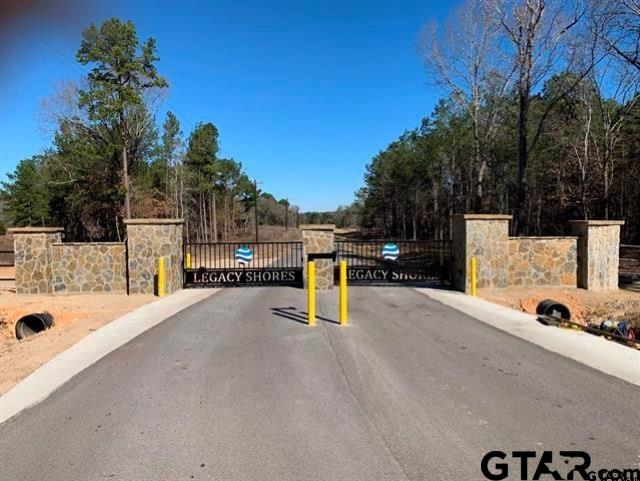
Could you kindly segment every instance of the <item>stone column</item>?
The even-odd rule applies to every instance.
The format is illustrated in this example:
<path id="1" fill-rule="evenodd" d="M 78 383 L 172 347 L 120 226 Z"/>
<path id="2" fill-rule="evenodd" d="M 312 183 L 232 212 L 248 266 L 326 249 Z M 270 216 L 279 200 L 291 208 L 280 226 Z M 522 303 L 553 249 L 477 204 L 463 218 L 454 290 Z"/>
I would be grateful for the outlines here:
<path id="1" fill-rule="evenodd" d="M 166 258 L 167 280 L 167 293 L 172 293 L 182 288 L 183 262 L 183 219 L 130 219 L 124 221 L 127 227 L 127 242 L 129 289 L 129 294 L 152 294 L 154 290 L 154 277 L 157 273 L 158 258 L 162 256 Z"/>
<path id="2" fill-rule="evenodd" d="M 452 283 L 454 287 L 464 292 L 468 292 L 470 288 L 469 262 L 471 257 L 477 257 L 478 277 L 477 287 L 491 287 L 500 288 L 507 287 L 508 281 L 508 229 L 512 215 L 490 214 L 456 214 L 451 217 L 452 223 L 452 252 L 453 256 Z"/>
<path id="3" fill-rule="evenodd" d="M 603 220 L 576 220 L 570 222 L 573 232 L 578 236 L 578 268 L 577 272 L 578 282 L 578 287 L 589 289 L 614 290 L 618 288 L 620 227 L 625 221 Z"/>
<path id="4" fill-rule="evenodd" d="M 308 224 L 306 225 L 301 225 L 303 248 L 303 276 L 305 289 L 307 282 L 307 266 L 308 254 L 313 253 L 331 253 L 335 250 L 334 243 L 334 235 L 335 225 L 331 224 Z M 334 279 L 334 263 L 332 259 L 316 259 L 316 284 L 317 290 L 329 290 L 333 289 Z"/>
<path id="5" fill-rule="evenodd" d="M 52 262 L 49 245 L 61 242 L 63 229 L 58 227 L 24 227 L 8 229 L 14 236 L 15 267 L 16 271 L 15 275 L 16 293 L 21 294 L 48 294 L 53 292 L 52 283 Z"/>

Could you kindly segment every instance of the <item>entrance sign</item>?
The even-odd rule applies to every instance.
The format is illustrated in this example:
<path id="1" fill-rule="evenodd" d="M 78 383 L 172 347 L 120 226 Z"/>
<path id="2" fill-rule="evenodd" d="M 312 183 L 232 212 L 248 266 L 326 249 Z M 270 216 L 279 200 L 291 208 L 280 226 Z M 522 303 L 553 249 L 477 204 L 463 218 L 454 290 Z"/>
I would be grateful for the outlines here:
<path id="1" fill-rule="evenodd" d="M 337 260 L 347 261 L 347 281 L 351 284 L 383 284 L 433 282 L 448 282 L 451 262 L 451 243 L 446 240 L 405 241 L 401 240 L 395 241 L 335 241 Z M 337 266 L 334 270 L 335 280 L 339 278 L 339 271 Z"/>
<path id="2" fill-rule="evenodd" d="M 385 267 L 351 267 L 347 266 L 347 279 L 349 283 L 391 283 L 416 282 L 433 280 L 433 276 L 425 270 L 417 268 L 413 269 L 393 266 Z"/>
<path id="3" fill-rule="evenodd" d="M 249 247 L 244 246 L 237 249 L 235 254 L 235 258 L 238 263 L 245 265 L 249 264 L 253 259 L 253 252 Z"/>
<path id="4" fill-rule="evenodd" d="M 277 285 L 302 286 L 302 242 L 280 242 L 238 243 L 230 242 L 208 243 L 191 243 L 185 244 L 185 259 L 189 258 L 190 262 L 184 270 L 184 287 L 209 287 L 242 286 Z"/>
<path id="5" fill-rule="evenodd" d="M 202 268 L 198 269 L 185 269 L 185 285 L 192 287 L 212 287 L 264 285 L 301 285 L 302 281 L 302 268 L 265 268 L 213 269 Z"/>
<path id="6" fill-rule="evenodd" d="M 411 284 L 429 282 L 448 282 L 451 268 L 451 242 L 447 240 L 410 241 L 400 240 L 384 240 L 370 241 L 334 240 L 334 252 L 307 253 L 308 259 L 303 259 L 303 242 L 296 241 L 292 242 L 194 243 L 185 244 L 184 258 L 190 260 L 184 271 L 184 287 L 265 286 L 303 286 L 303 262 L 316 259 L 329 259 L 333 261 L 335 283 L 340 279 L 339 262 L 346 262 L 346 284 L 389 285 L 406 283 Z"/>

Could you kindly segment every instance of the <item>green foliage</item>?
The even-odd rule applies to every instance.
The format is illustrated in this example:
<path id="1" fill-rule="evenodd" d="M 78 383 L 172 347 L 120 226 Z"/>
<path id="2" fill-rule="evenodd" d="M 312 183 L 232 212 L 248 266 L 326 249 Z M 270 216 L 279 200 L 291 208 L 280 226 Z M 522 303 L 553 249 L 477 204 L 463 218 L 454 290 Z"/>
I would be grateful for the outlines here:
<path id="1" fill-rule="evenodd" d="M 52 149 L 43 155 L 22 161 L 3 185 L 8 218 L 12 225 L 54 224 L 64 227 L 70 240 L 122 240 L 124 235 L 122 220 L 128 213 L 125 205 L 131 204 L 133 215 L 141 217 L 185 217 L 187 235 L 193 239 L 225 239 L 252 224 L 253 187 L 240 163 L 232 159 L 218 159 L 218 129 L 211 123 L 199 123 L 190 134 L 186 151 L 178 117 L 168 111 L 160 133 L 151 112 L 155 110 L 158 91 L 167 86 L 167 81 L 159 75 L 155 66 L 158 59 L 154 38 L 140 42 L 132 22 L 112 18 L 99 25 L 91 25 L 83 33 L 76 60 L 91 67 L 82 88 L 71 87 L 52 101 L 62 101 L 60 114 L 55 115 L 56 129 Z M 224 226 L 223 234 L 218 236 L 218 228 Z"/>
<path id="2" fill-rule="evenodd" d="M 326 211 L 324 212 L 312 211 L 301 214 L 301 222 L 311 224 L 333 224 L 340 228 L 353 228 L 361 226 L 362 206 L 357 201 L 348 206 L 340 206 L 334 211 Z"/>
<path id="3" fill-rule="evenodd" d="M 45 181 L 42 177 L 40 170 L 43 160 L 42 156 L 34 156 L 34 157 L 20 161 L 14 173 L 8 175 L 8 181 L 1 184 L 8 199 L 7 212 L 12 225 L 17 226 L 47 225 L 50 221 L 50 194 Z"/>
<path id="4" fill-rule="evenodd" d="M 167 114 L 163 127 L 162 142 L 160 146 L 160 157 L 166 175 L 170 168 L 175 166 L 179 162 L 178 155 L 183 142 L 182 139 L 182 131 L 180 128 L 180 124 L 177 118 L 170 110 Z"/>
<path id="5" fill-rule="evenodd" d="M 528 167 L 529 195 L 526 207 L 527 231 L 534 235 L 553 235 L 568 233 L 568 219 L 595 218 L 619 218 L 627 221 L 623 234 L 627 242 L 640 242 L 640 189 L 634 180 L 639 174 L 637 132 L 640 128 L 639 101 L 635 96 L 623 104 L 603 96 L 592 79 L 583 79 L 569 95 L 559 97 L 557 90 L 576 79 L 573 73 L 560 73 L 547 81 L 542 91 L 530 99 L 531 125 L 538 125 L 542 116 L 546 116 L 539 138 L 531 150 Z M 366 169 L 363 188 L 356 195 L 363 205 L 362 226 L 376 229 L 381 235 L 408 238 L 439 238 L 449 236 L 449 214 L 474 211 L 475 168 L 469 114 L 443 99 L 431 115 L 417 129 L 405 133 L 374 157 Z M 499 120 L 494 142 L 485 149 L 488 158 L 482 212 L 515 213 L 517 192 L 517 104 L 510 94 L 499 101 L 505 105 L 505 116 Z M 529 138 L 536 138 L 532 127 Z"/>
<path id="6" fill-rule="evenodd" d="M 167 87 L 167 81 L 159 76 L 154 63 L 159 60 L 156 54 L 156 44 L 154 38 L 149 38 L 145 43 L 140 44 L 134 24 L 130 21 L 123 22 L 115 17 L 103 22 L 99 27 L 93 24 L 83 32 L 81 45 L 76 58 L 83 65 L 94 65 L 88 76 L 89 88 L 80 91 L 80 106 L 88 108 L 90 119 L 100 121 L 108 120 L 123 125 L 125 113 L 130 110 L 143 105 L 143 94 L 146 89 Z"/>
<path id="7" fill-rule="evenodd" d="M 216 172 L 216 164 L 218 148 L 218 129 L 211 123 L 198 123 L 189 136 L 188 145 L 185 160 L 185 165 L 190 173 L 195 183 L 194 187 L 197 192 L 210 192 L 213 188 L 213 184 Z"/>

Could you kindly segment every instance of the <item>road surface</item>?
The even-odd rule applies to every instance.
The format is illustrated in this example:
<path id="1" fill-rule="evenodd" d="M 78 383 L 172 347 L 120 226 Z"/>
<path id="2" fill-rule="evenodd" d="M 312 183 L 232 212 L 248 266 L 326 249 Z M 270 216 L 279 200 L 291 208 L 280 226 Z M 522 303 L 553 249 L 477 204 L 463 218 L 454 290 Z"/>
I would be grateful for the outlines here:
<path id="1" fill-rule="evenodd" d="M 137 337 L 77 376 L 41 404 L 0 425 L 0 477 L 1 481 L 140 480 L 405 480 L 481 480 L 480 461 L 487 451 L 548 450 L 585 450 L 596 465 L 623 468 L 639 467 L 640 389 L 497 330 L 406 287 L 353 287 L 350 291 L 351 324 L 345 328 L 320 319 L 314 329 L 304 324 L 304 291 L 290 287 L 225 289 Z"/>

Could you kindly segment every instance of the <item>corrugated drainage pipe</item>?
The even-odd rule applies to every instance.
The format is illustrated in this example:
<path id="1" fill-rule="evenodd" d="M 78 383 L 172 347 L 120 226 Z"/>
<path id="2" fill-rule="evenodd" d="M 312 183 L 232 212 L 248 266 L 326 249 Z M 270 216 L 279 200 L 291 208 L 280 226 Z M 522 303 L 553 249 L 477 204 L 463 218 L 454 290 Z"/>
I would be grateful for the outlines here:
<path id="1" fill-rule="evenodd" d="M 36 313 L 23 316 L 15 323 L 15 330 L 17 339 L 20 340 L 50 328 L 54 325 L 54 318 L 50 313 L 46 312 Z"/>
<path id="2" fill-rule="evenodd" d="M 561 303 L 551 299 L 545 299 L 538 304 L 535 312 L 539 315 L 544 315 L 562 319 L 565 320 L 570 320 L 571 316 L 569 308 Z"/>

